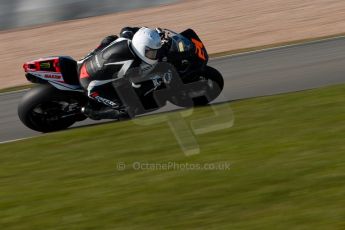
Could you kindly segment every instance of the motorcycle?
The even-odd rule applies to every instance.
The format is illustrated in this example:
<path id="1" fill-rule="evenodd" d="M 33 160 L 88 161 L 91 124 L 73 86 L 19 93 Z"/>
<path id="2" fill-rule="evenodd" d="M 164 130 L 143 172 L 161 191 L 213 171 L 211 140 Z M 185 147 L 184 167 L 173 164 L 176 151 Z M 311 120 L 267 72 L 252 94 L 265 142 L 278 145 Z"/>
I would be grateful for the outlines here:
<path id="1" fill-rule="evenodd" d="M 181 107 L 204 106 L 217 98 L 222 91 L 224 84 L 223 78 L 220 72 L 207 65 L 209 57 L 204 45 L 196 33 L 190 28 L 178 34 L 165 28 L 162 32 L 162 40 L 169 48 L 168 54 L 151 70 L 147 72 L 140 70 L 143 76 L 138 77 L 129 75 L 124 79 L 131 84 L 120 84 L 114 80 L 113 85 L 123 106 L 118 110 L 126 110 L 130 118 L 162 108 L 168 102 Z M 67 56 L 57 56 L 44 58 L 24 63 L 23 67 L 27 80 L 38 85 L 29 90 L 23 97 L 18 106 L 18 115 L 20 119 L 28 128 L 41 132 L 50 132 L 67 129 L 76 122 L 82 121 L 88 118 L 82 109 L 90 100 L 79 83 L 78 72 L 78 62 Z"/>

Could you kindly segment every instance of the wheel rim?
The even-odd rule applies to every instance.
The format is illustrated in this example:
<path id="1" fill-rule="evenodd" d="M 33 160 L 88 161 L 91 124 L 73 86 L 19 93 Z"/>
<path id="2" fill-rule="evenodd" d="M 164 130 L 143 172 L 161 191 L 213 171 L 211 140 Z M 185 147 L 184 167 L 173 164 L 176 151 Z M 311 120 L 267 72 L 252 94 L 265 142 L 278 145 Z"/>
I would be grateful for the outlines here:
<path id="1" fill-rule="evenodd" d="M 58 101 L 50 101 L 48 102 L 44 102 L 40 104 L 39 104 L 31 110 L 30 117 L 35 123 L 37 123 L 41 124 L 45 126 L 52 126 L 58 123 L 64 122 L 65 121 L 69 119 L 78 112 L 80 111 L 80 106 L 76 103 L 78 102 Z"/>
<path id="2" fill-rule="evenodd" d="M 210 101 L 214 100 L 219 94 L 218 90 L 219 91 L 221 91 L 220 87 L 218 86 L 217 82 L 213 81 L 212 79 L 201 76 L 201 81 L 205 83 L 205 95 L 208 95 L 209 98 L 207 99 Z"/>

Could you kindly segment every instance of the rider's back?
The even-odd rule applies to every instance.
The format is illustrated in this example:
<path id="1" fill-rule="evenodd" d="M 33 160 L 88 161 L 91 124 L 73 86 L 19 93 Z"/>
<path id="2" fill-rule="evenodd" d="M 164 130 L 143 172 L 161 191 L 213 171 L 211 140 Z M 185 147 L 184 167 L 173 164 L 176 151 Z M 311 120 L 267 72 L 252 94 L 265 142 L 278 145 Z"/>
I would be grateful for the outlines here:
<path id="1" fill-rule="evenodd" d="M 103 80 L 107 79 L 116 78 L 117 73 L 123 68 L 124 64 L 128 63 L 128 66 L 126 68 L 132 67 L 140 64 L 140 61 L 132 51 L 130 47 L 130 40 L 123 38 L 119 38 L 111 43 L 103 49 L 99 50 L 91 57 L 87 60 L 85 62 L 86 69 L 88 73 L 93 80 Z"/>

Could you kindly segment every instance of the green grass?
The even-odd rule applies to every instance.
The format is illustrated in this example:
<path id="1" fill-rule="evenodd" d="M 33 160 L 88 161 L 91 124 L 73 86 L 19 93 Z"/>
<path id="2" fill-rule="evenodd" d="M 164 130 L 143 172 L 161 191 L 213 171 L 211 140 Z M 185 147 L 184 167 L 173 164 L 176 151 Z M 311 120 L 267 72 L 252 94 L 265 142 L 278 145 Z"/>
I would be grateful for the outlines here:
<path id="1" fill-rule="evenodd" d="M 230 104 L 235 116 L 234 127 L 196 136 L 201 152 L 197 155 L 186 157 L 181 151 L 168 125 L 164 122 L 146 127 L 138 125 L 130 121 L 75 129 L 28 140 L 0 145 L 0 229 L 225 229 L 345 229 L 345 85 L 290 94 L 239 101 Z M 229 162 L 232 169 L 223 171 L 149 170 L 135 170 L 129 166 L 134 162 L 164 163 L 168 162 L 185 163 L 206 163 Z M 187 120 L 209 117 L 213 114 L 210 106 L 195 110 Z M 128 167 L 123 172 L 116 169 L 116 162 L 125 162 Z M 157 120 L 166 115 L 153 116 Z"/>

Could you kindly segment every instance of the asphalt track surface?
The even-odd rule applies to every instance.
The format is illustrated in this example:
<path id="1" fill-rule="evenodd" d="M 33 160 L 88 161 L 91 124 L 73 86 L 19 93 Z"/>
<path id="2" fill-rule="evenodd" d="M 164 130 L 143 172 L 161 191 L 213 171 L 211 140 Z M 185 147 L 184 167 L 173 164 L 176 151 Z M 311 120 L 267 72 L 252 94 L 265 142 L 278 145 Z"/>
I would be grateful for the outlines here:
<path id="1" fill-rule="evenodd" d="M 298 91 L 336 84 L 345 83 L 345 37 L 337 38 L 297 45 L 252 52 L 236 55 L 218 58 L 210 60 L 210 65 L 216 68 L 222 73 L 225 80 L 225 84 L 223 92 L 215 102 L 229 101 L 254 97 L 278 94 Z M 0 143 L 14 140 L 42 135 L 25 127 L 20 121 L 17 115 L 17 106 L 21 98 L 26 93 L 22 91 L 18 92 L 0 94 Z M 86 120 L 75 125 L 74 127 L 81 127 L 101 122 Z M 167 105 L 162 111 L 177 109 L 171 105 Z"/>

